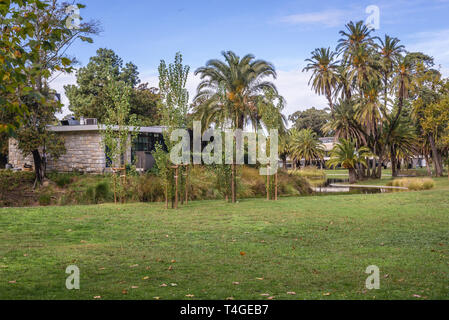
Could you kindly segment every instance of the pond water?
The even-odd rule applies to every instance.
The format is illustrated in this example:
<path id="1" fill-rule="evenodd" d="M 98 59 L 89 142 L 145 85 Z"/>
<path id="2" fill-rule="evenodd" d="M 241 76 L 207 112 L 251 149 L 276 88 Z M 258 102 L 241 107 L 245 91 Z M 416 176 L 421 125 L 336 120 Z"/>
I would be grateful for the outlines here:
<path id="1" fill-rule="evenodd" d="M 342 179 L 328 178 L 326 179 L 314 180 L 310 180 L 312 187 L 313 192 L 319 194 L 331 194 L 340 193 L 363 194 L 373 194 L 390 192 L 390 190 L 378 188 L 364 188 L 341 186 L 343 187 L 335 186 L 330 185 L 340 184 L 349 185 L 349 179 Z"/>

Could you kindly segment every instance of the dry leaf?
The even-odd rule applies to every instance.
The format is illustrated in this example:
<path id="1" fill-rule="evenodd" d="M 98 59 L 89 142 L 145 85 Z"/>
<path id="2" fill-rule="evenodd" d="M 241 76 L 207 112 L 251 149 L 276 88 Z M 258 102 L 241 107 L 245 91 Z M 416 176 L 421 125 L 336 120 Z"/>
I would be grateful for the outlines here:
<path id="1" fill-rule="evenodd" d="M 176 263 L 176 260 L 171 260 L 171 263 Z"/>
<path id="2" fill-rule="evenodd" d="M 92 298 L 97 299 L 101 299 L 101 296 L 95 296 Z"/>
<path id="3" fill-rule="evenodd" d="M 123 291 L 122 289 L 122 294 L 124 294 L 124 295 L 128 294 L 128 292 L 125 288 Z"/>
<path id="4" fill-rule="evenodd" d="M 264 278 L 256 278 L 256 280 L 264 280 Z"/>
<path id="5" fill-rule="evenodd" d="M 296 295 L 296 292 L 287 292 L 288 295 Z"/>
<path id="6" fill-rule="evenodd" d="M 149 278 L 149 276 L 145 276 L 144 278 L 143 276 L 143 280 L 148 280 Z"/>
<path id="7" fill-rule="evenodd" d="M 186 297 L 187 297 L 191 298 L 195 296 L 191 294 L 187 294 Z"/>
<path id="8" fill-rule="evenodd" d="M 414 294 L 413 297 L 420 298 L 421 298 L 421 296 L 417 294 Z"/>
<path id="9" fill-rule="evenodd" d="M 140 288 L 137 286 L 133 286 L 130 288 L 135 289 Z"/>
<path id="10" fill-rule="evenodd" d="M 174 283 L 169 284 L 173 287 L 178 286 L 176 285 L 178 284 Z"/>
<path id="11" fill-rule="evenodd" d="M 15 284 L 16 282 L 16 280 L 12 280 L 14 281 L 9 281 L 10 284 Z"/>
<path id="12" fill-rule="evenodd" d="M 329 293 L 323 293 L 323 296 L 329 296 L 332 294 L 328 292 Z"/>
<path id="13" fill-rule="evenodd" d="M 242 256 L 245 256 L 246 254 L 246 253 L 242 251 L 243 252 L 240 252 L 241 257 Z"/>
<path id="14" fill-rule="evenodd" d="M 100 270 L 105 270 L 106 268 L 105 267 L 101 267 L 101 268 L 98 269 Z"/>
<path id="15" fill-rule="evenodd" d="M 138 267 L 138 264 L 133 264 L 135 265 L 131 265 L 130 268 Z"/>
<path id="16" fill-rule="evenodd" d="M 160 300 L 160 297 L 153 297 L 153 299 L 158 300 Z"/>
<path id="17" fill-rule="evenodd" d="M 276 297 L 272 296 L 267 298 L 268 300 L 272 300 Z"/>
<path id="18" fill-rule="evenodd" d="M 234 297 L 227 297 L 226 300 L 234 300 Z"/>
<path id="19" fill-rule="evenodd" d="M 263 294 L 259 294 L 262 296 L 266 296 L 267 297 L 271 295 L 266 293 L 265 293 Z"/>
<path id="20" fill-rule="evenodd" d="M 237 282 L 234 282 L 231 284 L 235 285 L 239 285 L 241 283 Z"/>
<path id="21" fill-rule="evenodd" d="M 161 287 L 167 287 L 167 284 L 164 283 L 159 286 Z"/>
<path id="22" fill-rule="evenodd" d="M 173 267 L 171 266 L 169 266 L 168 270 L 171 271 L 173 270 Z"/>

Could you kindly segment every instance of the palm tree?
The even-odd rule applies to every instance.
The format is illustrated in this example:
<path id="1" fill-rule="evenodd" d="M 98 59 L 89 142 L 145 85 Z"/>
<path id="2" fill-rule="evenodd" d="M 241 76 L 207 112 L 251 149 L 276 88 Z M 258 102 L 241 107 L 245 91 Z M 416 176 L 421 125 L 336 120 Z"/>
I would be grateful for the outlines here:
<path id="1" fill-rule="evenodd" d="M 380 53 L 381 57 L 382 77 L 384 89 L 384 107 L 385 113 L 387 109 L 389 89 L 390 87 L 390 78 L 397 62 L 401 55 L 404 50 L 404 46 L 399 44 L 400 40 L 397 38 L 393 38 L 387 35 L 386 34 L 383 40 L 377 37 L 380 43 L 378 46 Z"/>
<path id="2" fill-rule="evenodd" d="M 332 95 L 337 83 L 337 63 L 335 60 L 336 53 L 330 50 L 330 48 L 317 48 L 311 53 L 313 57 L 305 60 L 310 63 L 302 70 L 307 72 L 312 70 L 312 75 L 309 81 L 309 86 L 312 82 L 312 87 L 318 95 L 324 94 L 328 101 L 331 110 L 333 110 L 333 104 Z"/>
<path id="3" fill-rule="evenodd" d="M 277 90 L 273 83 L 265 79 L 271 77 L 275 79 L 277 75 L 273 65 L 263 60 L 255 60 L 254 56 L 249 54 L 241 58 L 231 51 L 222 52 L 225 61 L 215 59 L 208 61 L 204 67 L 201 67 L 195 71 L 195 75 L 200 75 L 201 81 L 197 89 L 197 94 L 194 100 L 196 116 L 200 118 L 204 124 L 209 124 L 219 121 L 222 123 L 228 122 L 233 129 L 243 129 L 248 122 L 256 123 L 259 119 L 258 105 L 259 97 L 263 94 L 264 90 L 271 90 L 277 94 Z M 233 178 L 231 183 L 232 195 L 232 202 L 236 203 L 236 168 L 234 163 L 232 166 Z"/>
<path id="4" fill-rule="evenodd" d="M 359 164 L 367 167 L 366 157 L 367 158 L 371 156 L 370 150 L 366 147 L 360 147 L 358 150 L 354 141 L 347 139 L 340 139 L 338 144 L 333 148 L 331 155 L 331 159 L 327 163 L 330 167 L 334 167 L 340 165 L 344 168 L 349 169 L 349 179 L 351 184 L 355 183 L 357 180 L 356 170 Z"/>
<path id="5" fill-rule="evenodd" d="M 342 52 L 344 59 L 345 64 L 350 57 L 350 52 L 352 52 L 360 46 L 364 44 L 372 45 L 374 42 L 371 33 L 373 29 L 368 28 L 364 22 L 365 21 L 359 21 L 355 23 L 352 21 L 345 25 L 346 30 L 343 30 L 339 32 L 342 37 L 338 42 L 337 51 L 340 55 Z"/>
<path id="6" fill-rule="evenodd" d="M 299 131 L 296 129 L 292 129 L 290 143 L 290 151 L 293 161 L 299 162 L 303 159 L 305 160 L 305 164 L 309 165 L 318 160 L 321 161 L 324 157 L 325 150 L 323 145 L 319 139 L 314 131 L 310 129 L 303 129 Z"/>
<path id="7" fill-rule="evenodd" d="M 418 143 L 418 138 L 415 129 L 409 119 L 401 117 L 399 122 L 395 126 L 394 128 L 391 128 L 392 122 L 393 121 L 392 116 L 388 116 L 384 124 L 385 131 L 391 133 L 388 141 L 381 141 L 385 144 L 390 156 L 392 168 L 392 176 L 397 178 L 398 174 L 397 170 L 399 161 L 402 157 L 402 159 L 409 158 L 418 152 L 419 148 Z"/>
<path id="8" fill-rule="evenodd" d="M 332 134 L 337 139 L 353 139 L 356 141 L 357 145 L 366 144 L 366 140 L 365 138 L 366 134 L 356 118 L 356 112 L 354 108 L 352 100 L 347 100 L 339 99 L 334 109 L 333 116 L 327 124 L 323 126 L 323 131 L 327 134 Z"/>

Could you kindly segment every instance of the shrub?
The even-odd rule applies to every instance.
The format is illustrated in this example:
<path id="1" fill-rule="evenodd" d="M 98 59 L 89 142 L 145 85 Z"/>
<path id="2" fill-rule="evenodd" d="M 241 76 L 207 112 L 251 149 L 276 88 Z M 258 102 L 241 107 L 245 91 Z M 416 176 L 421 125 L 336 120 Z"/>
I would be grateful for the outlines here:
<path id="1" fill-rule="evenodd" d="M 68 185 L 72 182 L 72 178 L 68 175 L 60 175 L 54 180 L 58 187 L 63 188 Z"/>
<path id="2" fill-rule="evenodd" d="M 397 179 L 390 183 L 393 186 L 400 187 L 404 187 L 414 191 L 424 190 L 428 190 L 434 188 L 435 184 L 433 180 L 429 178 L 403 178 L 401 179 Z"/>
<path id="3" fill-rule="evenodd" d="M 42 194 L 41 196 L 40 194 L 38 201 L 39 201 L 39 205 L 43 206 L 47 206 L 51 204 L 51 196 L 48 194 Z"/>
<path id="4" fill-rule="evenodd" d="M 324 170 L 321 170 L 315 167 L 305 167 L 305 168 L 298 170 L 292 170 L 288 171 L 289 174 L 297 176 L 304 177 L 310 179 L 326 179 L 326 175 Z"/>
<path id="5" fill-rule="evenodd" d="M 86 189 L 85 196 L 85 200 L 87 200 L 87 203 L 93 203 L 95 200 L 95 189 L 93 187 L 89 187 Z"/>
<path id="6" fill-rule="evenodd" d="M 101 182 L 97 184 L 95 188 L 95 196 L 94 198 L 96 203 L 98 203 L 104 201 L 110 200 L 111 196 L 109 185 L 107 182 Z"/>
<path id="7" fill-rule="evenodd" d="M 137 197 L 140 202 L 152 202 L 163 201 L 165 198 L 164 188 L 163 187 L 161 178 L 153 175 L 148 174 L 138 177 L 136 185 Z"/>

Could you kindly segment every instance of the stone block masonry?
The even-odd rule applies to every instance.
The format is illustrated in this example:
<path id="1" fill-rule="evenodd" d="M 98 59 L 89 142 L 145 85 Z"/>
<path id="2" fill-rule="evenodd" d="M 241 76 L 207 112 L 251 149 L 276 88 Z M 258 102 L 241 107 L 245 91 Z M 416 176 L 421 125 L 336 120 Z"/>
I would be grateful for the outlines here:
<path id="1" fill-rule="evenodd" d="M 97 131 L 76 131 L 74 132 L 61 132 L 59 133 L 65 140 L 66 153 L 56 160 L 49 158 L 47 161 L 47 171 L 64 172 L 71 172 L 78 171 L 88 173 L 95 173 L 99 174 L 104 173 L 106 166 L 106 157 L 101 142 L 101 134 Z M 23 168 L 24 164 L 28 164 L 33 165 L 33 159 L 31 155 L 24 156 L 17 147 L 17 141 L 10 138 L 9 145 L 9 162 L 16 168 Z"/>

